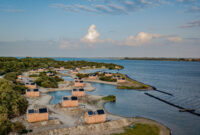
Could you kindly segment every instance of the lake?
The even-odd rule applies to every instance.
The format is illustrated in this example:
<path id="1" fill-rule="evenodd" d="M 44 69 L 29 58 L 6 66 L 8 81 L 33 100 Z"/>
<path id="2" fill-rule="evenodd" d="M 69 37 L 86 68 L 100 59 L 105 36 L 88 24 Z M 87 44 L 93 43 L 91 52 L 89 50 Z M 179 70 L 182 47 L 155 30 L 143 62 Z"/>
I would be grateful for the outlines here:
<path id="1" fill-rule="evenodd" d="M 167 61 L 156 61 L 134 60 L 122 60 L 100 59 L 78 58 L 54 58 L 57 60 L 83 60 L 99 62 L 114 63 L 119 64 L 124 66 L 124 69 L 119 71 L 121 73 L 126 74 L 132 78 L 139 81 L 153 86 L 160 90 L 174 94 L 171 96 L 154 91 L 147 92 L 154 95 L 178 105 L 184 106 L 185 108 L 189 108 L 196 109 L 197 112 L 200 112 L 200 62 L 189 62 Z M 171 129 L 173 135 L 200 135 L 200 117 L 191 114 L 186 112 L 181 112 L 176 108 L 159 101 L 146 95 L 145 95 L 143 91 L 125 90 L 118 90 L 115 86 L 104 84 L 92 83 L 96 90 L 92 92 L 88 92 L 88 94 L 101 95 L 107 95 L 111 94 L 116 95 L 117 98 L 116 103 L 106 103 L 105 106 L 106 111 L 115 114 L 126 117 L 130 117 L 139 116 L 152 119 L 157 121 L 165 125 Z M 50 93 L 54 97 L 51 103 L 54 104 L 60 102 L 63 95 L 70 95 L 72 92 L 64 91 L 59 91 Z M 87 72 L 93 72 L 92 70 Z"/>

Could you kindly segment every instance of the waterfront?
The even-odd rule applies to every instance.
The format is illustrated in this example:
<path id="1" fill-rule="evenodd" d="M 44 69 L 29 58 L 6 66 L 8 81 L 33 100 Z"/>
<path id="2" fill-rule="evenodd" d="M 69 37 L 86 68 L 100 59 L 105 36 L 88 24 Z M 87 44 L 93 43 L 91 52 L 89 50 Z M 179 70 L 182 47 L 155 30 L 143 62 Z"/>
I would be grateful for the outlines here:
<path id="1" fill-rule="evenodd" d="M 153 91 L 149 92 L 150 93 L 174 103 L 188 107 L 195 108 L 199 113 L 200 109 L 200 89 L 199 91 L 200 83 L 200 62 L 186 62 L 164 61 L 151 61 L 135 60 L 131 61 L 127 60 L 119 60 L 97 59 L 84 59 L 89 61 L 104 62 L 110 62 L 123 65 L 125 68 L 119 72 L 126 74 L 134 79 L 148 84 L 156 87 L 157 89 L 165 91 L 173 94 L 175 96 L 171 96 Z M 186 112 L 181 114 L 178 109 L 161 102 L 157 100 L 144 95 L 144 92 L 137 91 L 123 90 L 119 90 L 115 88 L 115 86 L 110 85 L 93 83 L 93 86 L 97 88 L 94 92 L 89 92 L 89 94 L 100 95 L 104 95 L 113 94 L 117 96 L 117 100 L 116 103 L 108 103 L 104 106 L 106 110 L 111 113 L 116 114 L 127 117 L 139 116 L 149 118 L 157 121 L 162 123 L 167 126 L 172 130 L 172 135 L 199 135 L 200 131 L 200 117 L 195 116 Z M 58 93 L 61 95 L 66 92 L 61 92 L 51 93 L 51 95 L 55 95 Z M 59 60 L 70 60 L 63 58 L 59 58 Z M 80 60 L 79 58 L 74 60 Z"/>

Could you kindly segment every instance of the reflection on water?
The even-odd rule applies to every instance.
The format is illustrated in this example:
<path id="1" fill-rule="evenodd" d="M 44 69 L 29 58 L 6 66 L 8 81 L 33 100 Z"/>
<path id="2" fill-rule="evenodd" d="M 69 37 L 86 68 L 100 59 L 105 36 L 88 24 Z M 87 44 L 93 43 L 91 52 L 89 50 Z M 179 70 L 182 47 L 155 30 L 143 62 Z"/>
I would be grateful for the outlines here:
<path id="1" fill-rule="evenodd" d="M 125 61 L 119 60 L 97 59 L 84 59 L 91 61 L 114 63 L 123 65 L 125 67 L 122 71 L 121 69 L 120 72 L 128 75 L 134 79 L 151 85 L 156 87 L 156 88 L 173 94 L 175 96 L 173 97 L 154 91 L 150 91 L 150 93 L 171 102 L 185 107 L 192 108 L 196 109 L 196 111 L 200 112 L 200 62 L 187 62 L 165 61 L 153 61 L 137 60 L 133 61 L 123 60 Z M 92 92 L 88 92 L 89 94 L 102 95 L 106 95 L 113 94 L 117 96 L 117 100 L 116 103 L 106 103 L 105 107 L 107 111 L 116 114 L 127 117 L 138 116 L 146 117 L 160 122 L 172 129 L 172 135 L 200 135 L 200 117 L 195 116 L 186 112 L 182 113 L 176 108 L 173 107 L 147 96 L 141 91 L 123 90 L 118 90 L 115 86 L 103 84 L 93 83 L 96 88 L 96 90 Z M 62 95 L 71 94 L 70 92 L 56 92 L 50 94 L 55 97 L 51 103 L 56 103 L 57 99 L 61 101 Z M 69 60 L 67 59 L 61 59 L 64 60 Z"/>

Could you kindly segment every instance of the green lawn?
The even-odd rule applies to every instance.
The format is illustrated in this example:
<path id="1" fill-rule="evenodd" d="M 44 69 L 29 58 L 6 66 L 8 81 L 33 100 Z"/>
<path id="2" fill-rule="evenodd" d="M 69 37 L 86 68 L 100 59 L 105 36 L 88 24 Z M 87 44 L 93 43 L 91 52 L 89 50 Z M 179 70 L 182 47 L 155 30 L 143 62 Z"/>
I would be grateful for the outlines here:
<path id="1" fill-rule="evenodd" d="M 159 129 L 158 127 L 154 125 L 142 124 L 135 124 L 133 128 L 129 127 L 131 126 L 127 127 L 124 128 L 125 132 L 124 133 L 114 134 L 111 135 L 159 135 Z"/>
<path id="2" fill-rule="evenodd" d="M 102 100 L 110 101 L 111 102 L 115 102 L 116 100 L 116 96 L 112 95 L 108 95 L 110 96 L 103 97 Z"/>

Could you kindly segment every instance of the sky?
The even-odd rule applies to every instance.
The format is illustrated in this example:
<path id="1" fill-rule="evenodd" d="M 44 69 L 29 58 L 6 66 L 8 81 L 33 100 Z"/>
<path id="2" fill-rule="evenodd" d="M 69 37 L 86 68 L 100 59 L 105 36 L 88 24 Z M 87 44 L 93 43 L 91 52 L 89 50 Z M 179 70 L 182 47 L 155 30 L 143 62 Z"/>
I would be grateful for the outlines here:
<path id="1" fill-rule="evenodd" d="M 44 57 L 185 57 L 200 58 L 200 0 L 0 0 L 0 56 L 21 56 Z"/>

